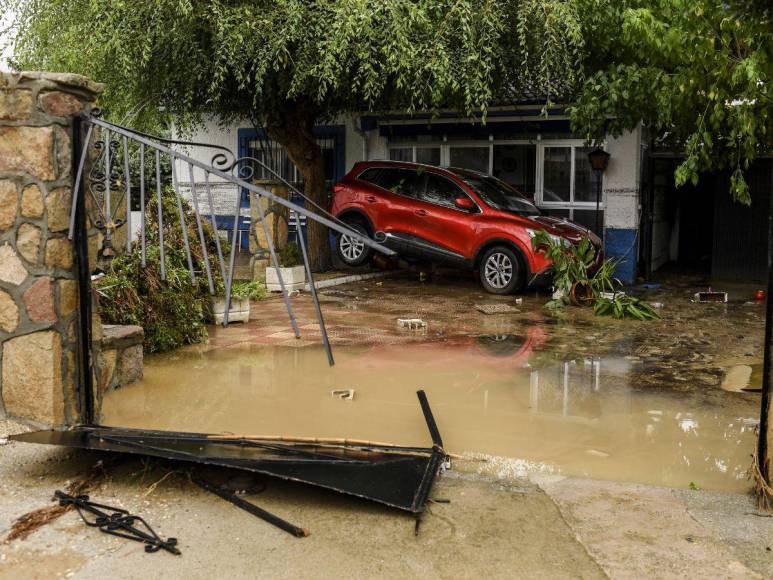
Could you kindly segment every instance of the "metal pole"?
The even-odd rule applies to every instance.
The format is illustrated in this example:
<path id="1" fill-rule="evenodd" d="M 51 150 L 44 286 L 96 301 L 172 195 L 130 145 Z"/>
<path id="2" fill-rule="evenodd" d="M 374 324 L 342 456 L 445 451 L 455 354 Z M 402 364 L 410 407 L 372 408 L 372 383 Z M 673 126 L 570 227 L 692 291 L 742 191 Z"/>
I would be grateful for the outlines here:
<path id="1" fill-rule="evenodd" d="M 307 249 L 300 221 L 299 215 L 296 211 L 295 216 L 297 235 L 299 239 L 303 257 L 305 269 L 309 280 L 309 286 L 319 325 L 323 342 L 330 367 L 335 364 L 325 325 L 323 316 L 319 302 L 309 261 Z"/>
<path id="2" fill-rule="evenodd" d="M 770 425 L 771 398 L 773 394 L 773 264 L 773 187 L 771 188 L 769 194 L 768 261 L 768 282 L 766 300 L 766 319 L 764 347 L 763 377 L 760 416 L 757 451 L 757 459 L 759 472 L 769 486 L 771 482 L 769 469 L 768 446 L 768 441 Z M 771 182 L 773 186 L 773 162 L 771 162 Z"/>
<path id="3" fill-rule="evenodd" d="M 72 194 L 81 198 L 81 202 L 75 205 L 74 234 L 74 247 L 78 286 L 79 307 L 78 312 L 78 364 L 80 421 L 84 425 L 94 425 L 94 411 L 91 345 L 92 318 L 91 303 L 91 281 L 88 251 L 87 214 L 83 181 L 79 179 L 77 188 Z M 73 120 L 73 169 L 76 174 L 79 170 L 78 163 L 86 160 L 85 152 L 89 141 L 84 144 L 81 140 L 82 120 L 76 116 Z"/>
<path id="4" fill-rule="evenodd" d="M 291 323 L 296 339 L 301 337 L 297 322 L 281 272 L 281 267 L 274 246 L 271 233 L 266 222 L 264 212 L 262 205 L 262 198 L 258 194 L 256 203 L 258 214 L 265 237 L 272 263 L 275 269 L 283 298 Z"/>
<path id="5" fill-rule="evenodd" d="M 596 203 L 595 226 L 595 232 L 599 237 L 603 239 L 603 236 L 600 231 L 600 207 L 601 185 L 601 172 L 597 170 L 592 170 L 596 178 Z"/>

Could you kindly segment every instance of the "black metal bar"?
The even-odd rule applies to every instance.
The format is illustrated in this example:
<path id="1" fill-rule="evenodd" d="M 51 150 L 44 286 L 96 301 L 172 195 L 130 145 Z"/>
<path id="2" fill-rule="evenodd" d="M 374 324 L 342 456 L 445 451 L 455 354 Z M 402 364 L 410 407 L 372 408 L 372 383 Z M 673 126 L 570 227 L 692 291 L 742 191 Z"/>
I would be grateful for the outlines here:
<path id="1" fill-rule="evenodd" d="M 443 443 L 425 392 L 422 390 L 418 390 L 417 394 L 421 407 L 426 422 L 434 445 L 440 448 L 443 448 Z"/>
<path id="2" fill-rule="evenodd" d="M 307 537 L 310 531 L 306 528 L 301 528 L 239 497 L 235 494 L 221 487 L 199 478 L 193 477 L 192 481 L 203 489 L 212 493 L 255 516 L 297 537 Z"/>
<path id="3" fill-rule="evenodd" d="M 313 275 L 310 266 L 307 247 L 301 225 L 299 215 L 296 211 L 295 216 L 297 234 L 301 247 L 304 265 L 309 282 L 310 291 L 315 309 L 321 333 L 323 344 L 328 358 L 329 366 L 334 366 L 335 363 L 327 332 L 316 289 L 314 283 Z"/>
<path id="4" fill-rule="evenodd" d="M 75 205 L 74 236 L 74 248 L 78 287 L 79 302 L 78 317 L 78 369 L 79 387 L 78 400 L 80 408 L 80 423 L 91 426 L 94 422 L 94 411 L 91 339 L 92 323 L 91 296 L 91 276 L 89 264 L 88 245 L 87 214 L 84 184 L 80 179 L 77 190 L 72 193 L 82 199 Z M 84 151 L 88 146 L 88 142 L 84 144 L 81 139 L 82 121 L 78 116 L 73 119 L 72 138 L 74 152 L 73 157 L 73 175 L 79 172 L 79 163 L 87 161 Z"/>
<path id="5" fill-rule="evenodd" d="M 757 459 L 759 472 L 769 486 L 771 482 L 769 467 L 768 448 L 768 441 L 770 425 L 771 398 L 773 397 L 773 187 L 770 191 L 769 209 L 768 244 L 768 282 L 766 300 L 766 306 L 763 372 L 759 428 L 757 450 Z M 771 162 L 771 181 L 773 185 L 773 162 Z"/>
<path id="6" fill-rule="evenodd" d="M 87 495 L 72 496 L 57 489 L 55 496 L 61 506 L 71 505 L 75 507 L 84 523 L 91 527 L 97 527 L 101 531 L 121 538 L 144 543 L 146 552 L 152 553 L 163 549 L 175 555 L 180 555 L 176 538 L 169 538 L 164 541 L 142 517 L 132 515 L 126 510 L 92 502 Z M 92 521 L 87 519 L 84 512 L 91 514 L 96 518 Z M 144 525 L 144 530 L 136 526 L 136 521 Z"/>

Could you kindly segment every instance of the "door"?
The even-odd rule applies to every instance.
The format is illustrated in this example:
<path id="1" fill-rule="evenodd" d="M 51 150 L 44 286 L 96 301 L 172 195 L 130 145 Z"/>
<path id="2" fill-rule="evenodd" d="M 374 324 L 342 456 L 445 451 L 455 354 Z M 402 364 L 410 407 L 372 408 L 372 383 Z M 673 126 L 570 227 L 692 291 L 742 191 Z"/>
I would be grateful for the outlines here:
<path id="1" fill-rule="evenodd" d="M 376 232 L 410 235 L 411 231 L 417 195 L 418 183 L 418 176 L 416 171 L 412 169 L 385 167 L 370 167 L 358 176 L 358 180 L 370 184 L 359 192 L 359 199 L 363 209 L 370 219 Z"/>
<path id="2" fill-rule="evenodd" d="M 427 170 L 423 176 L 419 189 L 419 194 L 413 218 L 414 234 L 437 254 L 436 259 L 456 261 L 470 258 L 475 238 L 475 214 L 479 213 L 477 206 L 471 211 L 458 208 L 454 201 L 460 197 L 469 197 L 460 186 L 447 177 Z"/>

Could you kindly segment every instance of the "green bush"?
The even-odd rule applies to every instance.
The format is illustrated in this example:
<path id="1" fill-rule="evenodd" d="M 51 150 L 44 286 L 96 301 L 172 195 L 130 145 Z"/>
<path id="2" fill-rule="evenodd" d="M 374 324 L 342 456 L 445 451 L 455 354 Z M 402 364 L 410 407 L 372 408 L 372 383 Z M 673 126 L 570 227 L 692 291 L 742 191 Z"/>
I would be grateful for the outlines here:
<path id="1" fill-rule="evenodd" d="M 103 322 L 111 324 L 133 324 L 142 326 L 145 331 L 145 352 L 164 352 L 187 344 L 200 343 L 208 337 L 205 320 L 210 308 L 211 299 L 194 212 L 183 199 L 183 205 L 196 281 L 192 280 L 189 272 L 175 195 L 171 189 L 166 189 L 162 196 L 162 208 L 166 280 L 161 280 L 161 267 L 156 199 L 149 200 L 146 227 L 146 267 L 142 268 L 140 244 L 135 243 L 130 253 L 116 257 L 111 263 L 106 275 L 95 284 L 100 297 L 100 312 Z M 208 220 L 202 219 L 207 251 L 217 291 L 222 291 L 223 283 L 217 260 L 214 232 Z M 222 243 L 224 256 L 228 251 L 227 244 Z"/>

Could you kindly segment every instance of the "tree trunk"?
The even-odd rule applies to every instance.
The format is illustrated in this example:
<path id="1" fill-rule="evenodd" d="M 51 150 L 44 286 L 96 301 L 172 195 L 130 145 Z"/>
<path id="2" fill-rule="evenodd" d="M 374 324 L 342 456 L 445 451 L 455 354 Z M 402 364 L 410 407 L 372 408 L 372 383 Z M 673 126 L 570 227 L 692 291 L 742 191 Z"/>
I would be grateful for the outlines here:
<path id="1" fill-rule="evenodd" d="M 283 111 L 278 111 L 266 120 L 266 128 L 269 138 L 279 143 L 287 152 L 291 160 L 302 174 L 304 181 L 304 194 L 322 208 L 327 209 L 329 204 L 327 192 L 325 188 L 324 160 L 321 149 L 316 140 L 313 131 L 318 114 L 317 107 L 303 100 L 286 104 Z M 307 236 L 311 268 L 315 271 L 324 271 L 331 267 L 331 252 L 328 237 L 328 228 L 310 219 L 307 222 Z M 319 213 L 319 210 L 307 202 L 306 208 Z"/>

